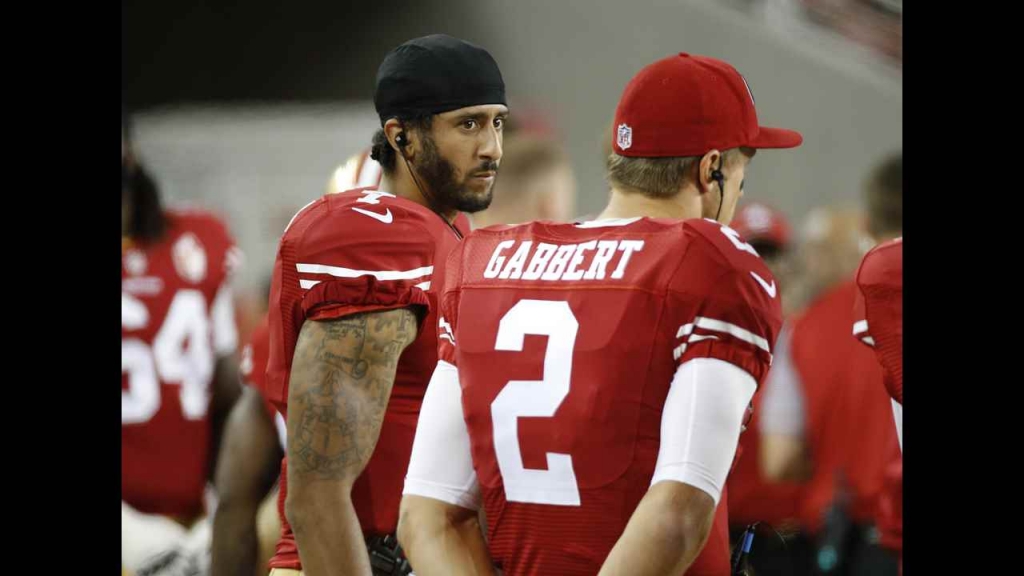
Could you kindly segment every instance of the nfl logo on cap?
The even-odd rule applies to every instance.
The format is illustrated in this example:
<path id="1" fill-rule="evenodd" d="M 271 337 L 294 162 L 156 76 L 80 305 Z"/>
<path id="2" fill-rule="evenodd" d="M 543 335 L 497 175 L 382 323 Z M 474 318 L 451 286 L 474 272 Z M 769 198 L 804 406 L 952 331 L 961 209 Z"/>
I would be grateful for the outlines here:
<path id="1" fill-rule="evenodd" d="M 626 124 L 620 124 L 617 129 L 617 143 L 620 149 L 628 149 L 632 143 L 632 132 L 631 127 Z"/>

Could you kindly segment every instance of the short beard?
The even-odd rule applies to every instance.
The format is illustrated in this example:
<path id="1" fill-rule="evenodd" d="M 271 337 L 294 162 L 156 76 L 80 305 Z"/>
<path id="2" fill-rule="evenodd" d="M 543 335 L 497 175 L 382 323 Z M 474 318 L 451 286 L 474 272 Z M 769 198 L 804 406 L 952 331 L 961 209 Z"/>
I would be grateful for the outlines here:
<path id="1" fill-rule="evenodd" d="M 453 209 L 468 213 L 480 212 L 490 206 L 493 196 L 493 182 L 485 194 L 477 196 L 468 189 L 466 182 L 475 172 L 492 171 L 497 172 L 498 163 L 492 160 L 485 161 L 479 168 L 466 174 L 462 181 L 457 181 L 455 168 L 450 162 L 441 156 L 433 139 L 428 135 L 424 135 L 422 149 L 413 163 L 417 171 L 427 183 L 433 193 L 433 201 L 439 205 L 434 208 L 442 211 Z"/>

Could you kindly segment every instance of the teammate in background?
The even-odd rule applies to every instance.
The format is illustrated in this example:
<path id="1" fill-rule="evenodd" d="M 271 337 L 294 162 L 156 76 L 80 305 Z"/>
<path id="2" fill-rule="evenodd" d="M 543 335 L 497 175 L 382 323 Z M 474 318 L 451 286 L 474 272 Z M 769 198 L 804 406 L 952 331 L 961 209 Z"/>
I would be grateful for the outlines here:
<path id="1" fill-rule="evenodd" d="M 900 450 L 899 454 L 894 454 L 886 469 L 885 481 L 876 515 L 876 524 L 881 532 L 880 545 L 900 554 L 900 571 L 902 569 L 902 364 L 902 154 L 896 154 L 887 159 L 875 170 L 867 185 L 868 224 L 869 232 L 878 245 L 865 256 L 856 275 L 858 287 L 854 316 L 854 336 L 872 348 L 884 372 L 884 384 L 890 397 Z"/>
<path id="2" fill-rule="evenodd" d="M 575 208 L 576 182 L 568 157 L 558 143 L 550 137 L 542 137 L 524 134 L 507 136 L 504 144 L 501 177 L 495 182 L 494 199 L 489 208 L 473 215 L 472 222 L 476 229 L 498 224 L 514 224 L 535 220 L 566 222 L 572 218 Z"/>
<path id="3" fill-rule="evenodd" d="M 760 538 L 748 561 L 755 573 L 797 576 L 809 575 L 813 557 L 812 541 L 799 528 L 798 520 L 802 486 L 794 482 L 771 482 L 762 473 L 758 462 L 761 442 L 760 421 L 763 415 L 762 403 L 773 379 L 772 373 L 782 365 L 780 361 L 783 339 L 780 334 L 772 367 L 764 383 L 754 396 L 752 417 L 739 441 L 737 463 L 728 480 L 730 537 L 733 543 L 738 544 L 746 529 L 755 523 L 765 523 L 781 535 L 786 545 L 778 545 L 770 528 L 760 531 L 766 538 Z M 795 244 L 789 223 L 784 214 L 761 202 L 748 202 L 743 204 L 730 225 L 759 253 L 776 279 L 785 322 L 799 304 L 794 297 L 795 275 Z"/>
<path id="4" fill-rule="evenodd" d="M 814 544 L 816 570 L 823 573 L 846 573 L 857 565 L 878 576 L 896 573 L 896 559 L 878 548 L 874 535 L 878 502 L 884 486 L 886 468 L 893 450 L 898 450 L 889 401 L 880 383 L 884 375 L 870 350 L 851 337 L 857 288 L 852 276 L 867 244 L 861 213 L 835 210 L 815 210 L 808 216 L 801 249 L 804 259 L 802 274 L 809 303 L 785 328 L 777 345 L 777 354 L 767 381 L 759 415 L 762 473 L 772 482 L 800 482 L 802 494 L 798 512 L 801 531 L 808 535 Z"/>
<path id="5" fill-rule="evenodd" d="M 237 342 L 230 277 L 241 257 L 223 223 L 209 213 L 163 209 L 158 188 L 134 153 L 129 116 L 122 117 L 122 529 L 122 564 L 131 572 L 171 574 L 185 565 L 203 567 L 208 560 L 209 526 L 204 496 L 208 480 L 212 479 L 220 436 L 226 416 L 239 393 L 235 354 Z"/>
<path id="6" fill-rule="evenodd" d="M 885 385 L 892 399 L 894 417 L 902 450 L 902 205 L 902 154 L 887 159 L 874 173 L 867 186 L 868 220 L 869 233 L 878 244 L 864 257 L 856 276 L 859 291 L 856 303 L 854 335 L 873 348 L 885 372 Z"/>

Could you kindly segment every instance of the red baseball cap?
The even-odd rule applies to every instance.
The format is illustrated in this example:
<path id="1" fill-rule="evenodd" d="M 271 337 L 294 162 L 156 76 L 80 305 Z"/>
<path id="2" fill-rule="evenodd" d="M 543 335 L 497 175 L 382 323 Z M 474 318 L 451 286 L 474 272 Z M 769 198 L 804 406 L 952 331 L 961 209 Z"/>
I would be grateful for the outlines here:
<path id="1" fill-rule="evenodd" d="M 791 130 L 759 126 L 753 96 L 743 76 L 728 63 L 709 57 L 681 53 L 657 61 L 643 68 L 627 85 L 616 109 L 613 148 L 618 155 L 633 157 L 679 157 L 700 156 L 712 149 L 725 150 L 739 147 L 762 148 L 792 148 L 800 145 L 803 139 L 801 134 Z"/>
<path id="2" fill-rule="evenodd" d="M 747 242 L 767 242 L 786 249 L 791 239 L 791 228 L 784 214 L 768 205 L 758 202 L 751 202 L 743 205 L 737 212 L 729 225 Z"/>

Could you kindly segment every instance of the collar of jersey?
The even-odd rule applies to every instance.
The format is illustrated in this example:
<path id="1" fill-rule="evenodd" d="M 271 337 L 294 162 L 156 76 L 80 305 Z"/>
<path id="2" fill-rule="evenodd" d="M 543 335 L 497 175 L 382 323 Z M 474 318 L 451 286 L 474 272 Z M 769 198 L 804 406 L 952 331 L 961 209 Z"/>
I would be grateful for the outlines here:
<path id="1" fill-rule="evenodd" d="M 615 218 L 599 219 L 578 223 L 575 226 L 579 228 L 593 228 L 617 226 L 623 226 L 631 224 L 641 219 L 641 217 L 635 217 L 631 218 Z"/>

